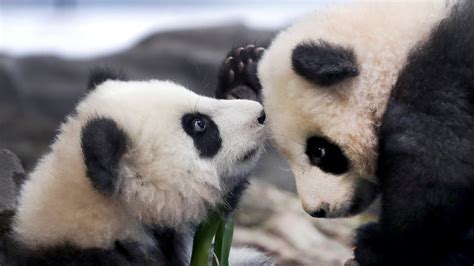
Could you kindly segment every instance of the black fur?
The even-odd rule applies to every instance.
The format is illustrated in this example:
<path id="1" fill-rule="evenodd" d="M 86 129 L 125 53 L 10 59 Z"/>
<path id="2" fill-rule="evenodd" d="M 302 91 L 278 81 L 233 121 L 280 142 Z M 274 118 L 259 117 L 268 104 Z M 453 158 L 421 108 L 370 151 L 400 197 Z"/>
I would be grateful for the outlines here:
<path id="1" fill-rule="evenodd" d="M 121 71 L 117 71 L 119 72 L 106 68 L 100 67 L 96 67 L 92 69 L 91 69 L 88 83 L 87 87 L 87 91 L 90 91 L 94 89 L 99 85 L 108 80 L 116 80 L 125 81 L 127 80 L 126 75 Z"/>
<path id="2" fill-rule="evenodd" d="M 11 211 L 3 211 L 0 215 L 0 265 L 5 265 L 5 256 L 4 251 L 6 247 L 6 242 L 11 231 L 11 227 L 15 213 L 16 212 L 9 210 Z"/>
<path id="3" fill-rule="evenodd" d="M 262 102 L 261 95 L 261 86 L 257 74 L 257 65 L 264 51 L 264 48 L 253 45 L 246 45 L 248 46 L 234 48 L 228 53 L 218 72 L 218 77 L 217 88 L 215 92 L 216 98 L 221 99 L 247 99 Z"/>
<path id="4" fill-rule="evenodd" d="M 127 250 L 123 248 L 121 244 L 117 243 L 115 248 L 109 249 L 94 248 L 82 249 L 67 244 L 56 247 L 52 247 L 45 249 L 41 249 L 32 251 L 24 247 L 13 240 L 8 242 L 5 252 L 7 257 L 5 265 L 17 266 L 21 266 L 66 265 L 117 265 L 121 266 L 130 265 L 153 265 L 160 261 L 159 252 L 147 253 L 136 251 L 139 249 L 138 244 L 130 246 L 133 250 Z"/>
<path id="5" fill-rule="evenodd" d="M 81 249 L 71 245 L 65 245 L 32 251 L 11 239 L 6 245 L 5 252 L 7 259 L 5 265 L 24 266 L 35 265 L 39 266 L 46 265 L 120 265 L 147 265 L 176 266 L 187 265 L 190 259 L 190 255 L 192 238 L 195 229 L 192 226 L 189 230 L 178 232 L 172 229 L 167 229 L 157 228 L 151 231 L 155 241 L 155 245 L 149 246 L 130 241 L 117 241 L 114 246 L 110 249 L 95 248 Z"/>
<path id="6" fill-rule="evenodd" d="M 110 195 L 117 191 L 119 178 L 118 173 L 119 162 L 122 156 L 126 151 L 129 142 L 126 133 L 112 120 L 108 118 L 94 118 L 89 121 L 83 126 L 81 134 L 81 144 L 84 160 L 86 167 L 86 173 L 91 181 L 94 188 L 106 195 Z"/>
<path id="7" fill-rule="evenodd" d="M 322 137 L 312 137 L 307 140 L 306 149 L 305 153 L 306 153 L 308 157 L 311 164 L 318 167 L 323 171 L 332 174 L 339 175 L 347 172 L 350 166 L 349 161 L 342 151 L 339 146 L 333 143 L 326 138 Z"/>
<path id="8" fill-rule="evenodd" d="M 355 253 L 357 261 L 362 265 L 474 265 L 474 247 L 471 241 L 464 239 L 470 227 L 474 222 L 474 1 L 465 1 L 454 8 L 450 16 L 439 24 L 427 40 L 414 49 L 400 75 L 392 93 L 380 130 L 379 157 L 377 175 L 380 180 L 382 196 L 382 211 L 380 221 L 375 230 L 360 232 L 357 240 Z"/>
<path id="9" fill-rule="evenodd" d="M 233 190 L 230 193 L 229 192 L 225 201 L 224 209 L 227 215 L 233 212 L 237 207 L 243 194 L 249 185 L 249 183 L 248 179 L 244 179 L 244 180 L 235 186 Z"/>
<path id="10" fill-rule="evenodd" d="M 354 215 L 361 213 L 363 210 L 367 209 L 379 194 L 379 188 L 377 184 L 367 179 L 360 179 L 355 186 L 355 189 L 353 194 L 354 196 L 350 205 L 349 214 Z"/>
<path id="11" fill-rule="evenodd" d="M 182 126 L 184 130 L 193 140 L 195 146 L 198 151 L 200 156 L 206 158 L 211 158 L 217 154 L 220 149 L 222 145 L 222 140 L 220 136 L 218 127 L 212 119 L 207 115 L 199 113 L 194 113 L 190 114 L 185 114 L 182 118 Z M 193 122 L 196 119 L 200 119 L 206 123 L 206 129 L 202 132 L 198 132 L 194 131 L 193 126 Z"/>
<path id="12" fill-rule="evenodd" d="M 356 234 L 357 247 L 354 251 L 354 255 L 356 259 L 358 259 L 359 264 L 364 265 L 378 265 L 382 261 L 381 254 L 381 248 L 384 244 L 382 239 L 380 230 L 378 222 L 371 222 L 373 223 L 366 224 L 362 226 L 357 229 Z M 364 258 L 363 263 L 359 258 Z"/>
<path id="13" fill-rule="evenodd" d="M 181 266 L 188 265 L 191 258 L 191 254 L 190 253 L 194 234 L 196 226 L 192 225 L 189 229 L 185 231 L 179 232 L 173 229 L 165 228 L 158 228 L 152 231 L 154 236 L 158 241 L 160 252 L 164 258 L 162 264 L 158 265 L 173 266 Z"/>
<path id="14" fill-rule="evenodd" d="M 320 41 L 319 43 L 311 42 L 303 42 L 295 47 L 292 53 L 292 64 L 295 72 L 308 80 L 320 86 L 330 86 L 340 82 L 348 78 L 359 75 L 356 58 L 354 53 L 352 50 L 336 45 L 330 44 L 324 41 Z"/>

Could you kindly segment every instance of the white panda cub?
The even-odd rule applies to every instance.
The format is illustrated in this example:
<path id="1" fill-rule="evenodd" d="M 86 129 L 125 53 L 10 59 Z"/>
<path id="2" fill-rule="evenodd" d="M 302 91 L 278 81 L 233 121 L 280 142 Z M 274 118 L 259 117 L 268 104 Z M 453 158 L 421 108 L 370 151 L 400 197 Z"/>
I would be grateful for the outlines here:
<path id="1" fill-rule="evenodd" d="M 124 81 L 123 77 L 106 70 L 98 70 L 91 76 L 89 92 L 63 124 L 49 153 L 42 158 L 22 188 L 7 253 L 8 263 L 20 265 L 47 265 L 79 264 L 126 265 L 133 264 L 188 265 L 195 226 L 207 218 L 208 212 L 224 203 L 230 211 L 234 208 L 240 194 L 248 182 L 247 178 L 262 153 L 265 116 L 261 104 L 251 101 L 224 101 L 200 96 L 170 81 Z M 248 262 L 254 265 L 269 264 L 263 255 L 252 252 L 253 256 Z"/>

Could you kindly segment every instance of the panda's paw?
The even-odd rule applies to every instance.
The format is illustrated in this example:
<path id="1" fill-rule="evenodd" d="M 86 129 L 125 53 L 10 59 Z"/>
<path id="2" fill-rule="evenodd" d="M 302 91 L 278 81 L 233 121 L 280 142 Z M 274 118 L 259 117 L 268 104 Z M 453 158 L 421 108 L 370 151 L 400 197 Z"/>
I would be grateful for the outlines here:
<path id="1" fill-rule="evenodd" d="M 371 266 L 382 265 L 381 260 L 381 252 L 380 248 L 382 244 L 380 232 L 380 228 L 378 223 L 374 222 L 374 223 L 365 224 L 357 229 L 355 242 L 354 257 L 355 257 L 354 262 L 356 262 L 360 265 L 369 265 Z M 350 265 L 358 265 L 356 264 L 347 264 Z"/>
<path id="2" fill-rule="evenodd" d="M 218 80 L 216 92 L 216 97 L 222 99 L 247 99 L 261 102 L 261 86 L 257 74 L 257 69 L 258 63 L 265 50 L 263 47 L 259 47 L 252 44 L 235 48 L 229 52 L 219 69 L 218 76 Z"/>
<path id="3" fill-rule="evenodd" d="M 360 266 L 360 264 L 353 258 L 348 260 L 344 263 L 344 266 Z"/>

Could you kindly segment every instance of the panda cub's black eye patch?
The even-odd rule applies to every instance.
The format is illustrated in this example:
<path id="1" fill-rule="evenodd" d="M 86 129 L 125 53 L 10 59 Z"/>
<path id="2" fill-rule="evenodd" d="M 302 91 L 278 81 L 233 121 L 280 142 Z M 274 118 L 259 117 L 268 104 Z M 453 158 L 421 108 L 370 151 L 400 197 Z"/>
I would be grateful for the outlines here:
<path id="1" fill-rule="evenodd" d="M 305 152 L 307 155 L 311 164 L 320 168 L 322 171 L 333 174 L 343 174 L 349 170 L 349 162 L 347 158 L 339 147 L 339 146 L 331 142 L 327 138 L 321 137 L 312 137 L 307 140 L 306 150 Z"/>
<path id="2" fill-rule="evenodd" d="M 305 42 L 301 43 L 295 47 L 292 53 L 292 65 L 295 72 L 306 79 L 320 86 L 330 86 L 351 77 L 357 76 L 359 72 L 355 55 L 352 50 L 341 46 L 328 43 L 324 41 L 318 42 Z"/>
<path id="3" fill-rule="evenodd" d="M 183 116 L 181 120 L 182 127 L 186 134 L 190 136 L 193 140 L 194 145 L 199 153 L 200 156 L 206 158 L 211 158 L 217 154 L 220 149 L 222 145 L 222 139 L 221 139 L 218 127 L 212 119 L 207 115 L 199 113 L 188 113 Z"/>

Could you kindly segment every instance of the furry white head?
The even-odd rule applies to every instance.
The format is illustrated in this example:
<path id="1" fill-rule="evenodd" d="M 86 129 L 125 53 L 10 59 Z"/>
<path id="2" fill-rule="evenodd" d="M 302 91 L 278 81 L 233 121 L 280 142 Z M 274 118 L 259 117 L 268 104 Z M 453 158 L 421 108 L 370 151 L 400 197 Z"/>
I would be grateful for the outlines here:
<path id="1" fill-rule="evenodd" d="M 304 19 L 279 34 L 265 53 L 259 64 L 258 74 L 262 87 L 264 104 L 269 120 L 269 126 L 277 146 L 289 162 L 296 179 L 297 189 L 304 208 L 308 213 L 316 217 L 336 217 L 354 214 L 363 210 L 371 203 L 377 193 L 375 174 L 377 147 L 377 130 L 392 87 L 410 49 L 429 32 L 435 22 L 442 18 L 446 10 L 444 3 L 406 2 L 402 3 L 366 3 L 323 9 Z"/>
<path id="2" fill-rule="evenodd" d="M 263 109 L 260 104 L 252 101 L 223 101 L 200 96 L 176 84 L 166 81 L 127 81 L 109 80 L 101 83 L 80 102 L 75 111 L 62 126 L 50 153 L 42 159 L 22 189 L 14 230 L 19 239 L 31 247 L 69 243 L 82 247 L 106 247 L 112 244 L 114 239 L 128 239 L 147 242 L 146 226 L 151 225 L 176 228 L 203 221 L 210 209 L 222 203 L 228 193 L 243 181 L 256 162 L 261 152 L 264 128 L 262 119 Z"/>

